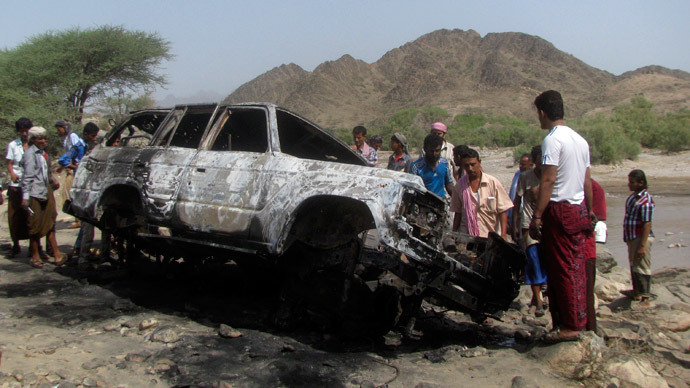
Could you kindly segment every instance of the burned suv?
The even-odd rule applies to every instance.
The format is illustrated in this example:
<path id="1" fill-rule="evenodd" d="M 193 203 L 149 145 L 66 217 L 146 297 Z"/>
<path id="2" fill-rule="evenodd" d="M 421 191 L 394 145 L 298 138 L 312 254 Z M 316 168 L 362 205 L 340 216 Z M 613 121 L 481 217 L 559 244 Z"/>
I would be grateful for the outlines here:
<path id="1" fill-rule="evenodd" d="M 442 249 L 447 208 L 444 200 L 426 190 L 419 176 L 365 166 L 366 162 L 347 145 L 308 120 L 275 105 L 263 103 L 250 103 L 234 105 L 214 104 L 180 105 L 172 109 L 136 112 L 109 132 L 104 141 L 83 159 L 75 175 L 68 212 L 126 240 L 128 260 L 148 255 L 162 261 L 182 261 L 199 264 L 229 261 L 252 266 L 267 265 L 284 274 L 285 282 L 278 318 L 301 317 L 315 311 L 339 323 L 346 316 L 356 316 L 384 331 L 398 321 L 405 309 L 412 310 L 427 296 L 456 308 L 489 314 L 506 308 L 517 294 L 519 268 L 523 265 L 519 253 L 495 235 L 486 240 L 452 234 L 447 250 Z M 117 138 L 121 141 L 118 147 L 111 146 Z"/>

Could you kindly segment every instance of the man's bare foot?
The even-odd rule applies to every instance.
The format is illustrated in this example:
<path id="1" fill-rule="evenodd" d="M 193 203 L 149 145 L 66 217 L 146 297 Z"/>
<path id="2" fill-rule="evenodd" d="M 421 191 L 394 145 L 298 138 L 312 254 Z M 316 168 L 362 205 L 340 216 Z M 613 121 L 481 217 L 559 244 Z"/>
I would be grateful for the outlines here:
<path id="1" fill-rule="evenodd" d="M 55 255 L 55 260 L 54 264 L 57 266 L 61 266 L 62 265 L 67 261 L 68 257 L 67 255 L 61 252 L 57 252 L 59 253 Z"/>
<path id="2" fill-rule="evenodd" d="M 641 297 L 640 302 L 637 304 L 636 309 L 647 309 L 651 307 L 651 298 L 647 297 Z"/>
<path id="3" fill-rule="evenodd" d="M 30 257 L 29 263 L 32 267 L 37 268 L 43 268 L 45 264 L 44 263 L 40 258 L 41 257 L 32 257 L 31 259 Z"/>
<path id="4" fill-rule="evenodd" d="M 575 331 L 565 329 L 561 330 L 555 330 L 550 332 L 542 338 L 542 342 L 549 344 L 553 344 L 561 342 L 576 341 L 580 340 L 580 331 Z"/>

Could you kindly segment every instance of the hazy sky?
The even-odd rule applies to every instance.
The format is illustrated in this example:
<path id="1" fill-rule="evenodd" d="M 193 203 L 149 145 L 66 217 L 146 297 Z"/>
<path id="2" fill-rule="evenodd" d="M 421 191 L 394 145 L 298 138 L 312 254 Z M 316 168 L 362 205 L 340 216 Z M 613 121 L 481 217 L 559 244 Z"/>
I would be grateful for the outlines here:
<path id="1" fill-rule="evenodd" d="M 437 29 L 473 29 L 483 36 L 488 33 L 513 31 L 536 35 L 554 44 L 557 48 L 578 58 L 590 65 L 617 75 L 647 65 L 658 65 L 690 72 L 690 1 L 686 0 L 506 1 L 414 1 L 304 0 L 262 1 L 198 0 L 194 1 L 160 0 L 62 1 L 0 0 L 0 47 L 13 48 L 35 34 L 74 27 L 90 28 L 106 24 L 121 25 L 128 29 L 156 32 L 170 42 L 174 59 L 164 64 L 161 71 L 168 79 L 167 89 L 158 89 L 153 97 L 161 99 L 170 93 L 179 97 L 190 96 L 202 91 L 211 91 L 225 96 L 242 84 L 279 65 L 293 62 L 309 71 L 324 61 L 337 59 L 346 53 L 371 64 L 388 51 Z"/>

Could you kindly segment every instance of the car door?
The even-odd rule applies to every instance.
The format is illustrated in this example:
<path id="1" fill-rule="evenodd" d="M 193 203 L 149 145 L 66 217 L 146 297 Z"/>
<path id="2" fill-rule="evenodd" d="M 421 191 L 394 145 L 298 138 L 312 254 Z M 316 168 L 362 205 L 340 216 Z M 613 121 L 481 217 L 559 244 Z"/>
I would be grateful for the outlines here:
<path id="1" fill-rule="evenodd" d="M 252 236 L 262 234 L 252 230 L 259 227 L 255 220 L 260 194 L 266 179 L 263 173 L 265 163 L 270 158 L 269 135 L 269 111 L 264 105 L 225 107 L 217 113 L 217 118 L 202 148 L 190 164 L 184 185 L 180 189 L 177 201 L 179 222 L 192 231 L 217 232 L 228 237 L 240 239 L 244 245 L 249 240 L 255 240 Z"/>
<path id="2" fill-rule="evenodd" d="M 215 105 L 199 105 L 197 106 L 184 106 L 176 107 L 159 129 L 152 141 L 152 146 L 143 149 L 134 161 L 133 171 L 134 179 L 141 182 L 145 210 L 150 220 L 165 225 L 171 223 L 178 191 L 186 180 L 189 164 L 198 151 L 200 143 L 212 117 L 215 109 Z"/>

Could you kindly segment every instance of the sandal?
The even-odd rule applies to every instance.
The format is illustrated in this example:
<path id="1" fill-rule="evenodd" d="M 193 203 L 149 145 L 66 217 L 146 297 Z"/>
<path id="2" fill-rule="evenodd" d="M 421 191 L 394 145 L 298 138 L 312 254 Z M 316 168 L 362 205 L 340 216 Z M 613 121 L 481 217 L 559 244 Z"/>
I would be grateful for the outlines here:
<path id="1" fill-rule="evenodd" d="M 64 254 L 65 253 L 58 252 L 61 253 L 60 259 L 59 257 L 58 259 L 56 255 L 55 263 L 54 261 L 55 266 L 60 266 L 64 264 L 65 264 L 68 259 L 68 255 Z"/>
<path id="2" fill-rule="evenodd" d="M 545 315 L 545 311 L 543 306 L 539 307 L 537 307 L 534 313 L 535 317 L 542 317 Z"/>
<path id="3" fill-rule="evenodd" d="M 563 336 L 560 331 L 556 330 L 546 334 L 541 340 L 547 344 L 554 344 L 564 342 L 579 341 L 581 336 L 579 332 L 576 336 Z"/>
<path id="4" fill-rule="evenodd" d="M 629 289 L 631 290 L 621 290 L 620 293 L 625 296 L 631 299 L 636 301 L 640 300 L 640 297 L 635 290 Z"/>
<path id="5" fill-rule="evenodd" d="M 45 264 L 40 258 L 31 258 L 29 262 L 30 265 L 35 268 L 43 268 Z"/>

